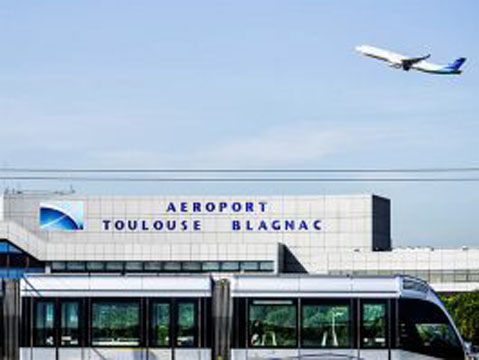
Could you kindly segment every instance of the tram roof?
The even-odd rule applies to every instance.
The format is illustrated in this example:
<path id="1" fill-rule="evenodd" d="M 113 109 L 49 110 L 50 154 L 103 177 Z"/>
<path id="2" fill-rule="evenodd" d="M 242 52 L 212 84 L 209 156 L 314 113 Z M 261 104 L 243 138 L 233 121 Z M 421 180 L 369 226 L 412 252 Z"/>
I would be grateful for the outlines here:
<path id="1" fill-rule="evenodd" d="M 66 297 L 181 297 L 211 297 L 211 277 L 202 275 L 167 275 L 153 276 L 101 274 L 91 276 L 83 274 L 64 274 L 36 275 L 30 274 L 21 280 L 21 292 L 22 296 L 45 297 L 59 296 Z"/>
<path id="2" fill-rule="evenodd" d="M 424 282 L 418 279 L 406 276 L 330 276 L 301 274 L 255 275 L 240 274 L 226 277 L 230 283 L 232 296 L 237 297 L 318 297 L 329 298 L 369 297 L 380 298 L 403 297 L 414 297 L 418 298 L 435 297 L 432 289 Z M 29 274 L 21 282 L 22 295 L 38 297 L 47 296 L 130 297 L 207 297 L 212 295 L 212 276 L 203 274 L 199 275 L 174 274 L 162 275 L 127 275 L 101 274 L 96 275 L 76 274 Z"/>
<path id="3" fill-rule="evenodd" d="M 280 275 L 276 276 L 258 275 L 241 275 L 232 277 L 231 291 L 234 297 L 252 297 L 256 296 L 263 297 L 297 296 L 304 297 L 373 297 L 377 298 L 398 297 L 417 297 L 424 298 L 431 295 L 432 291 L 428 284 L 416 278 L 401 275 L 389 276 L 340 276 L 318 275 L 300 275 Z"/>

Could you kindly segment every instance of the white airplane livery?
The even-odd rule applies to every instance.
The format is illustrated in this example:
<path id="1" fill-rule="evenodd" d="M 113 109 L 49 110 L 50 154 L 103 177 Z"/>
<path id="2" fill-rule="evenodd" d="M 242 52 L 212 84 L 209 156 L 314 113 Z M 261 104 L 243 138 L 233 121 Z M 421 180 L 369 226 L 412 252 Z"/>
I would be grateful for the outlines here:
<path id="1" fill-rule="evenodd" d="M 452 75 L 462 74 L 460 68 L 466 60 L 466 58 L 462 57 L 447 65 L 441 65 L 424 61 L 430 57 L 430 54 L 420 57 L 409 57 L 386 50 L 367 45 L 356 46 L 356 50 L 363 55 L 385 61 L 393 68 L 401 69 L 408 71 L 411 69 L 433 74 Z"/>

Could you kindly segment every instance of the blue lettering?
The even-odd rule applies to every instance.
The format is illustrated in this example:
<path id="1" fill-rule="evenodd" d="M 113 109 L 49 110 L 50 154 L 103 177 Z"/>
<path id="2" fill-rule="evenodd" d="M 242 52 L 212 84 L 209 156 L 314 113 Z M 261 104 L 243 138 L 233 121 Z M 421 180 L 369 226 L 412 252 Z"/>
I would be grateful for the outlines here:
<path id="1" fill-rule="evenodd" d="M 228 204 L 225 202 L 220 202 L 219 205 L 219 211 L 222 212 L 227 208 Z"/>
<path id="2" fill-rule="evenodd" d="M 140 230 L 144 231 L 148 231 L 149 229 L 149 228 L 146 221 L 144 220 L 142 220 L 142 229 Z"/>
<path id="3" fill-rule="evenodd" d="M 231 204 L 232 211 L 236 212 L 240 212 L 241 210 L 241 203 L 237 202 L 235 202 Z"/>
<path id="4" fill-rule="evenodd" d="M 233 220 L 232 223 L 232 229 L 233 231 L 237 231 L 241 230 L 241 228 L 240 221 L 236 220 Z"/>
<path id="5" fill-rule="evenodd" d="M 159 220 L 158 220 L 153 223 L 153 225 L 154 229 L 158 231 L 162 230 L 164 225 L 163 226 L 163 222 Z"/>
<path id="6" fill-rule="evenodd" d="M 176 212 L 176 208 L 173 202 L 170 202 L 167 207 L 167 211 L 165 212 Z"/>
<path id="7" fill-rule="evenodd" d="M 176 228 L 176 221 L 174 220 L 167 220 L 166 225 L 167 229 L 170 230 L 175 230 Z"/>
<path id="8" fill-rule="evenodd" d="M 271 225 L 272 229 L 277 231 L 282 229 L 281 228 L 280 222 L 279 220 L 276 220 L 272 221 Z"/>
<path id="9" fill-rule="evenodd" d="M 180 205 L 181 212 L 188 212 L 188 203 L 186 202 L 181 202 Z"/>
<path id="10" fill-rule="evenodd" d="M 253 202 L 246 202 L 245 205 L 245 212 L 254 212 L 254 206 Z"/>
<path id="11" fill-rule="evenodd" d="M 211 212 L 213 212 L 215 209 L 215 204 L 212 202 L 207 202 L 205 206 L 206 211 Z"/>
<path id="12" fill-rule="evenodd" d="M 254 231 L 254 229 L 251 225 L 251 222 L 248 220 L 246 220 L 246 230 L 250 231 Z"/>
<path id="13" fill-rule="evenodd" d="M 266 208 L 267 202 L 259 202 L 260 208 L 261 208 L 261 212 L 265 212 L 266 210 Z"/>
<path id="14" fill-rule="evenodd" d="M 181 220 L 181 230 L 184 231 L 188 230 L 188 222 L 187 220 L 183 220 L 182 222 Z"/>
<path id="15" fill-rule="evenodd" d="M 108 231 L 109 229 L 109 225 L 110 227 L 111 220 L 103 220 L 104 230 Z"/>
<path id="16" fill-rule="evenodd" d="M 286 220 L 285 223 L 285 231 L 290 230 L 294 230 L 294 221 L 290 220 Z"/>
<path id="17" fill-rule="evenodd" d="M 261 220 L 260 223 L 258 230 L 263 230 L 267 231 L 268 229 L 265 221 L 263 220 Z"/>
<path id="18" fill-rule="evenodd" d="M 302 220 L 300 223 L 298 230 L 308 230 L 308 227 L 306 221 Z"/>
<path id="19" fill-rule="evenodd" d="M 315 229 L 319 231 L 320 229 L 321 231 L 321 220 L 318 220 L 314 221 L 313 225 Z"/>
<path id="20" fill-rule="evenodd" d="M 125 225 L 124 221 L 120 220 L 119 220 L 115 221 L 115 222 L 114 226 L 116 230 L 120 231 L 124 229 Z"/>
<path id="21" fill-rule="evenodd" d="M 194 231 L 201 231 L 201 222 L 199 220 L 195 220 L 193 223 L 193 227 Z"/>
<path id="22" fill-rule="evenodd" d="M 129 230 L 133 231 L 137 229 L 138 224 L 137 220 L 128 220 L 127 222 L 127 226 Z"/>
<path id="23" fill-rule="evenodd" d="M 199 202 L 193 202 L 193 212 L 201 212 L 201 203 Z"/>

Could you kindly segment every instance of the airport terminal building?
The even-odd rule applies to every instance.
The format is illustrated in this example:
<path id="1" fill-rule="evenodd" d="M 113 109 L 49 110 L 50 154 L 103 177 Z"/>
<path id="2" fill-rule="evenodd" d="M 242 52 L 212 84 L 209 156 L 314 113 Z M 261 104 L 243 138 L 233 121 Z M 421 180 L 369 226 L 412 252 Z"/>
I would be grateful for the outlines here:
<path id="1" fill-rule="evenodd" d="M 434 290 L 417 278 L 427 280 L 437 292 L 467 291 L 479 288 L 479 249 L 441 249 L 425 248 L 393 249 L 391 242 L 391 207 L 389 199 L 375 195 L 311 196 L 161 196 L 144 197 L 106 196 L 81 196 L 74 194 L 5 192 L 0 201 L 0 355 L 3 359 L 40 360 L 134 360 L 142 359 L 171 360 L 234 360 L 298 358 L 304 354 L 331 358 L 360 356 L 365 359 L 403 359 L 401 352 L 435 355 L 448 351 L 453 359 L 463 359 L 463 342 Z M 430 326 L 430 318 L 442 329 L 448 348 L 439 348 L 430 341 L 408 330 Z"/>
<path id="2" fill-rule="evenodd" d="M 6 278 L 20 277 L 25 273 L 35 272 L 55 275 L 60 273 L 121 274 L 206 273 L 218 274 L 245 273 L 301 273 L 331 275 L 382 275 L 407 274 L 426 280 L 439 292 L 467 291 L 479 288 L 479 249 L 469 248 L 444 249 L 438 248 L 393 248 L 391 241 L 391 207 L 389 199 L 375 195 L 311 196 L 154 196 L 137 197 L 117 196 L 82 196 L 73 194 L 5 192 L 0 201 L 0 276 Z"/>

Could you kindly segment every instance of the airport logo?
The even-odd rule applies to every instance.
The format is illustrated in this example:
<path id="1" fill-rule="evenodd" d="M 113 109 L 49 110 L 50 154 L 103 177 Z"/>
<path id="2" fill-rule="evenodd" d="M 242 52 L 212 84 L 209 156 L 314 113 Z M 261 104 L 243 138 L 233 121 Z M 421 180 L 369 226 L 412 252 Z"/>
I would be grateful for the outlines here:
<path id="1" fill-rule="evenodd" d="M 41 203 L 39 213 L 39 222 L 41 230 L 54 231 L 60 230 L 67 231 L 76 231 L 84 229 L 84 223 L 83 218 L 84 214 L 82 201 L 54 201 L 47 203 Z"/>

